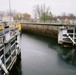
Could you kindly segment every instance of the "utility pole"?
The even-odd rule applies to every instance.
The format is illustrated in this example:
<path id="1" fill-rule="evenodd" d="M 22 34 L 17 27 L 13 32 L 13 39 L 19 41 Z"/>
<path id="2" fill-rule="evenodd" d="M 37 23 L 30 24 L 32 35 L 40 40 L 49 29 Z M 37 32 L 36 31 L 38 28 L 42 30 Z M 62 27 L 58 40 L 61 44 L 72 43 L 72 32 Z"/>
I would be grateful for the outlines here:
<path id="1" fill-rule="evenodd" d="M 10 18 L 10 22 L 11 20 L 11 1 L 9 0 L 9 6 Z"/>

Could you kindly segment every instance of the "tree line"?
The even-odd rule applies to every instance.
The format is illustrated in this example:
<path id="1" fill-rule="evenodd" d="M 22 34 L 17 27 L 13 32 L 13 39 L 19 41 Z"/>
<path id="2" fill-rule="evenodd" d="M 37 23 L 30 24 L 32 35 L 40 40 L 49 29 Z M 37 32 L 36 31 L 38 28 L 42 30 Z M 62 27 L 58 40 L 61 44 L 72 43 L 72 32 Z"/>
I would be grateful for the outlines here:
<path id="1" fill-rule="evenodd" d="M 9 12 L 11 11 L 5 11 L 7 12 L 3 11 L 0 11 L 0 19 L 1 19 L 6 16 L 10 16 L 14 18 L 14 20 L 23 20 L 30 21 L 31 19 L 31 15 L 28 13 L 24 13 L 13 11 Z"/>
<path id="2" fill-rule="evenodd" d="M 21 20 L 30 21 L 34 21 L 37 22 L 35 21 L 43 22 L 50 21 L 51 22 L 53 20 L 57 21 L 55 20 L 60 19 L 66 19 L 64 18 L 72 19 L 76 19 L 76 16 L 73 14 L 72 13 L 68 14 L 64 13 L 61 15 L 57 16 L 53 15 L 53 12 L 52 14 L 51 10 L 49 6 L 48 7 L 44 4 L 40 5 L 35 5 L 33 8 L 33 18 L 31 18 L 31 14 L 27 13 L 23 13 L 14 11 L 9 12 L 11 11 L 5 11 L 7 12 L 3 11 L 0 11 L 0 19 L 6 15 L 7 16 L 11 16 L 15 19 L 13 20 Z"/>

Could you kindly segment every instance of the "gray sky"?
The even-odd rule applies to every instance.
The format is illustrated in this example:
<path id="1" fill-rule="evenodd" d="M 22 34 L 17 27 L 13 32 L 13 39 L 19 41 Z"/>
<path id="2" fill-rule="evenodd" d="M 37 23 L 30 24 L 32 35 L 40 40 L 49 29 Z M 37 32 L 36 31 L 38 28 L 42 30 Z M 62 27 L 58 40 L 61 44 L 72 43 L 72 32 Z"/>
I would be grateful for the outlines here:
<path id="1" fill-rule="evenodd" d="M 23 12 L 21 13 L 26 12 L 32 14 L 33 14 L 33 7 L 38 4 L 45 4 L 45 5 L 50 7 L 51 8 L 51 12 L 55 15 L 62 15 L 60 14 L 64 12 L 67 13 L 74 13 L 76 16 L 76 7 L 75 9 L 76 5 L 76 0 L 10 0 L 11 2 L 11 9 L 15 10 L 19 12 Z M 0 0 L 0 11 L 5 11 L 9 9 L 9 0 Z"/>

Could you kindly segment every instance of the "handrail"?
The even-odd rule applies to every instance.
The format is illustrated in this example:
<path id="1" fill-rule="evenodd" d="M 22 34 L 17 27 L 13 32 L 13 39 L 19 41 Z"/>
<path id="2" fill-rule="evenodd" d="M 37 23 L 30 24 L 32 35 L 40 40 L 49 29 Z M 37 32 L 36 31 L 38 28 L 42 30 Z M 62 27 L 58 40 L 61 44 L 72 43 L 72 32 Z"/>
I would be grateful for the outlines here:
<path id="1" fill-rule="evenodd" d="M 69 39 L 73 42 L 73 46 L 74 45 L 76 44 L 74 40 L 70 37 L 68 33 L 66 34 Z"/>
<path id="2" fill-rule="evenodd" d="M 9 73 L 4 64 L 3 65 L 1 58 L 0 61 L 0 67 L 2 68 L 6 75 L 10 74 Z"/>

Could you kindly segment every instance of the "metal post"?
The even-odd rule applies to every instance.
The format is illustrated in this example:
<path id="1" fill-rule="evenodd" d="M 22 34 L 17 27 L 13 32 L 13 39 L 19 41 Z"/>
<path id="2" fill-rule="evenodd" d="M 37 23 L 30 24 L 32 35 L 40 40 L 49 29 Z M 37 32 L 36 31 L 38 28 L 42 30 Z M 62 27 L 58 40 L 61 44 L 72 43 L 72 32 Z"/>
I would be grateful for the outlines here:
<path id="1" fill-rule="evenodd" d="M 2 62 L 0 58 L 0 66 L 3 70 L 5 73 L 5 74 L 9 74 L 8 71 L 5 66 Z"/>
<path id="2" fill-rule="evenodd" d="M 9 0 L 9 6 L 10 18 L 10 22 L 11 20 L 11 1 Z"/>

